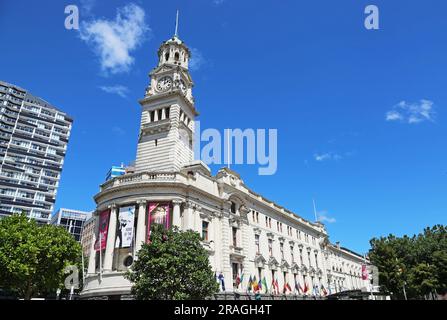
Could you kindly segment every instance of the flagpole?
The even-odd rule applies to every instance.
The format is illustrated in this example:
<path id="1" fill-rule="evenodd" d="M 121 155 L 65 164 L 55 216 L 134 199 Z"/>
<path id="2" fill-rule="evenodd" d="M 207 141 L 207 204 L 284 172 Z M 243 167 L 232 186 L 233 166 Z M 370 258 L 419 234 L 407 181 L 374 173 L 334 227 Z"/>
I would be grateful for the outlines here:
<path id="1" fill-rule="evenodd" d="M 231 157 L 230 150 L 230 129 L 227 129 L 227 161 L 228 169 L 231 169 L 230 158 Z"/>
<path id="2" fill-rule="evenodd" d="M 84 259 L 83 250 L 84 250 L 82 245 L 83 243 L 83 232 L 84 230 L 85 222 L 84 220 L 81 230 L 81 237 L 80 241 L 81 243 L 81 258 L 82 268 L 82 272 L 83 286 L 85 282 L 85 270 Z"/>
<path id="3" fill-rule="evenodd" d="M 179 10 L 177 10 L 176 19 L 175 33 L 175 37 L 178 37 L 178 33 L 179 17 Z"/>
<path id="4" fill-rule="evenodd" d="M 101 283 L 102 279 L 102 240 L 101 223 L 99 226 L 99 258 L 100 262 L 99 269 L 99 280 Z"/>

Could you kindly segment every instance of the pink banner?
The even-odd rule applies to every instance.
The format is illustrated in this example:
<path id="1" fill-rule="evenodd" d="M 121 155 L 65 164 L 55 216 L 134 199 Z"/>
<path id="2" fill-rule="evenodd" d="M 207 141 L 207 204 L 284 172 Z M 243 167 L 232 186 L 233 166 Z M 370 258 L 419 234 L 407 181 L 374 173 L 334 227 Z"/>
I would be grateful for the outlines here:
<path id="1" fill-rule="evenodd" d="M 166 229 L 169 229 L 170 225 L 170 203 L 149 203 L 148 208 L 148 213 L 147 211 L 148 216 L 147 231 L 147 242 L 149 239 L 151 227 L 154 224 L 159 224 L 163 225 Z"/>
<path id="2" fill-rule="evenodd" d="M 101 212 L 99 216 L 99 232 L 94 246 L 96 251 L 103 250 L 106 248 L 107 237 L 108 233 L 108 229 L 110 214 L 111 210 L 106 210 L 102 212 Z M 98 244 L 101 239 L 101 245 Z M 101 248 L 98 247 L 100 246 Z"/>
<path id="3" fill-rule="evenodd" d="M 367 266 L 366 265 L 362 265 L 362 280 L 368 280 L 369 277 L 368 276 Z"/>

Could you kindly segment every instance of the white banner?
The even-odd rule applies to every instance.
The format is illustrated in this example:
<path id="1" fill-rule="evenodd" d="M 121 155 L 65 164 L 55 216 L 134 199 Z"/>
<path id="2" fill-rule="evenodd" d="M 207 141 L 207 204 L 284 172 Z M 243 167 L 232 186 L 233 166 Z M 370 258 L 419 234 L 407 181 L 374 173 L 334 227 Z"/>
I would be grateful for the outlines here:
<path id="1" fill-rule="evenodd" d="M 118 221 L 118 225 L 116 237 L 115 248 L 127 248 L 132 246 L 134 230 L 135 212 L 135 205 L 130 207 L 124 207 L 120 208 L 119 212 Z"/>

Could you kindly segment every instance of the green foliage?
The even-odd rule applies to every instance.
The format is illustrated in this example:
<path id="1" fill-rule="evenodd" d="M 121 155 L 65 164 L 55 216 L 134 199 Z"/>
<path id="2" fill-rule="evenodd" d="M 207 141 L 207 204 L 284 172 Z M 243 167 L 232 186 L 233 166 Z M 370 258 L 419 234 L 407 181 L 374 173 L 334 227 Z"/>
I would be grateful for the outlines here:
<path id="1" fill-rule="evenodd" d="M 63 228 L 50 225 L 38 226 L 34 220 L 30 220 L 24 215 L 14 215 L 0 220 L 0 287 L 14 293 L 23 299 L 30 299 L 36 295 L 44 295 L 52 293 L 63 284 L 65 278 L 64 268 L 69 265 L 79 264 L 81 252 L 81 245 Z"/>
<path id="2" fill-rule="evenodd" d="M 133 265 L 132 270 L 125 275 L 134 285 L 131 292 L 138 300 L 177 300 L 204 299 L 209 297 L 218 291 L 218 286 L 210 265 L 207 251 L 202 246 L 199 234 L 191 231 L 182 232 L 177 229 L 171 230 L 165 230 L 161 225 L 156 225 L 152 228 L 150 244 L 144 244 L 142 248 L 138 253 L 138 258 Z"/>
<path id="3" fill-rule="evenodd" d="M 388 292 L 392 292 L 394 297 L 399 299 L 403 299 L 403 287 L 405 283 L 408 298 L 422 298 L 428 294 L 436 292 L 441 294 L 447 292 L 447 226 L 437 225 L 433 227 L 424 229 L 423 233 L 412 237 L 404 236 L 400 238 L 391 235 L 377 239 L 375 238 L 370 241 L 371 249 L 369 255 L 372 263 L 378 267 L 379 271 L 379 280 L 383 290 Z"/>

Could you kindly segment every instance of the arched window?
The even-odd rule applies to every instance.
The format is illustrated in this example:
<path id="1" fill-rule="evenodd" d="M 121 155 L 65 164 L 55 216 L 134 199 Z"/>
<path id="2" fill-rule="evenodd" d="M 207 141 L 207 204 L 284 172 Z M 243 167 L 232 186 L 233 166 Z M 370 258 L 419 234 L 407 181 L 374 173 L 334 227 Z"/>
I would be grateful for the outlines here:
<path id="1" fill-rule="evenodd" d="M 176 52 L 175 55 L 175 61 L 179 61 L 180 57 L 178 52 Z"/>
<path id="2" fill-rule="evenodd" d="M 236 203 L 235 202 L 231 202 L 231 213 L 234 213 L 235 215 L 236 211 Z"/>
<path id="3" fill-rule="evenodd" d="M 167 53 L 166 51 L 165 56 L 165 61 L 168 61 L 170 56 L 168 51 Z"/>

